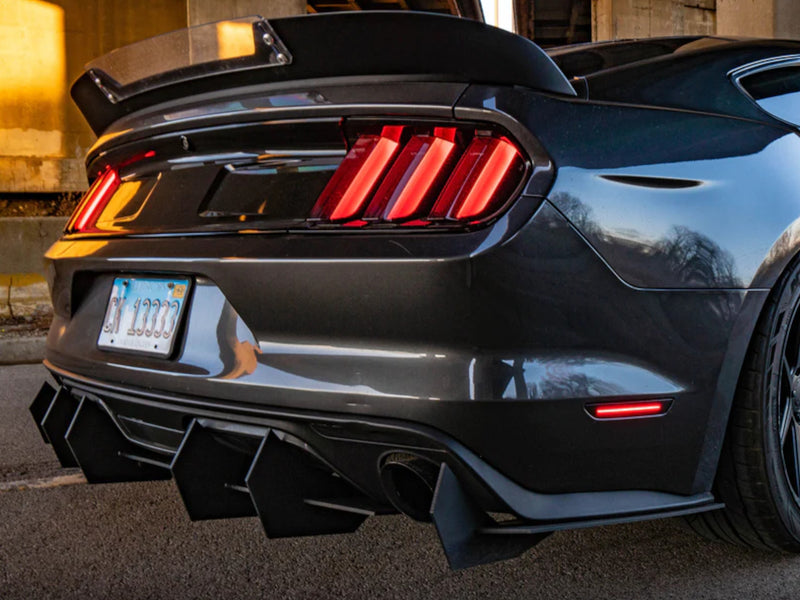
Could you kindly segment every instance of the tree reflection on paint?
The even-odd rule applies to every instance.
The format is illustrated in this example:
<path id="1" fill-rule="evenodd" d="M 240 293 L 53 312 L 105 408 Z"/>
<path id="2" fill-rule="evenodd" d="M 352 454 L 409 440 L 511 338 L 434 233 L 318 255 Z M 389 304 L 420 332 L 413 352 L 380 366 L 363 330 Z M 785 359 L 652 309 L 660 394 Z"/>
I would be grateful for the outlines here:
<path id="1" fill-rule="evenodd" d="M 598 250 L 621 275 L 635 285 L 641 280 L 650 280 L 655 273 L 663 277 L 665 287 L 677 287 L 732 289 L 744 286 L 737 274 L 733 255 L 707 236 L 684 226 L 673 226 L 665 237 L 657 240 L 646 239 L 641 232 L 632 230 L 621 231 L 602 229 L 595 218 L 591 206 L 574 196 L 562 193 L 553 197 L 556 205 L 575 227 L 596 246 Z M 647 272 L 647 278 L 638 276 Z"/>
<path id="2" fill-rule="evenodd" d="M 677 226 L 672 228 L 669 236 L 655 243 L 655 254 L 663 258 L 674 273 L 678 274 L 680 281 L 688 284 L 698 283 L 715 288 L 735 288 L 743 286 L 741 281 L 736 277 L 733 256 L 706 236 L 693 231 L 683 226 Z"/>

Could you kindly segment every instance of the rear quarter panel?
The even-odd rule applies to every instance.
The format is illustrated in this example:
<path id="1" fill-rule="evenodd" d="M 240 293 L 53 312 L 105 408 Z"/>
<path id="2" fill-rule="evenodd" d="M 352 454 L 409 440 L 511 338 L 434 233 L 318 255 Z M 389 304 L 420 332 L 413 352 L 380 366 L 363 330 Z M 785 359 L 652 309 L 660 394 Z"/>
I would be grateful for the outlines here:
<path id="1" fill-rule="evenodd" d="M 456 110 L 458 115 L 475 117 L 496 110 L 512 115 L 534 133 L 552 158 L 558 173 L 547 198 L 564 214 L 622 280 L 633 287 L 653 289 L 769 289 L 798 250 L 800 226 L 800 138 L 794 131 L 754 121 L 680 111 L 556 99 L 532 93 L 473 87 L 465 94 Z"/>

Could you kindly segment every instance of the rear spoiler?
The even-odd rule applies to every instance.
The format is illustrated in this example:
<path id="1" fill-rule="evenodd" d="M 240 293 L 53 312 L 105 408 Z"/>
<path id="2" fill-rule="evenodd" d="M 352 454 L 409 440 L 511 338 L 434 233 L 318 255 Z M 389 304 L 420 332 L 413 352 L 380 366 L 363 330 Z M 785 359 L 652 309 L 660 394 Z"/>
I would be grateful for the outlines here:
<path id="1" fill-rule="evenodd" d="M 418 77 L 425 80 L 522 86 L 550 93 L 574 96 L 576 92 L 554 62 L 534 43 L 520 36 L 471 20 L 427 13 L 358 11 L 300 16 L 266 21 L 258 17 L 198 26 L 131 44 L 88 64 L 87 70 L 72 86 L 71 95 L 94 132 L 99 135 L 113 123 L 127 114 L 165 102 L 203 93 L 244 86 L 336 77 L 396 75 Z M 227 22 L 251 28 L 252 40 L 234 40 L 233 46 L 246 47 L 245 53 L 219 52 L 220 42 L 215 39 Z M 196 45 L 205 40 L 205 58 L 198 63 Z M 208 45 L 213 46 L 209 60 Z"/>

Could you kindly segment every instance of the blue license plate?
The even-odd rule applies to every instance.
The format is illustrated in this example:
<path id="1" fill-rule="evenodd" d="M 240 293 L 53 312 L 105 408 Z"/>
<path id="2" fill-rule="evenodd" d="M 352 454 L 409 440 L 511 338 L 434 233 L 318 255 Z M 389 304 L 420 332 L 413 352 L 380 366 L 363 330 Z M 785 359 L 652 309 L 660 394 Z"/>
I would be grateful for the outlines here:
<path id="1" fill-rule="evenodd" d="M 97 345 L 103 349 L 135 352 L 165 357 L 171 354 L 179 329 L 191 282 L 190 278 L 118 277 L 114 279 Z"/>

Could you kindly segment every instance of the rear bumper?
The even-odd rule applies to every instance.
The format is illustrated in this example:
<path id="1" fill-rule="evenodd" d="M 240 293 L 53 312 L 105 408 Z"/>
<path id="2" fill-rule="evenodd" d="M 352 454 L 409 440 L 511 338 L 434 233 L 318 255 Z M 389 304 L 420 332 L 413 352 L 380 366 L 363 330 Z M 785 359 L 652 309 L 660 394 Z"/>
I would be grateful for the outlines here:
<path id="1" fill-rule="evenodd" d="M 103 384 L 59 370 L 48 364 L 48 368 L 74 398 L 96 403 L 125 438 L 140 447 L 161 456 L 165 466 L 170 464 L 193 420 L 198 420 L 209 428 L 237 432 L 274 430 L 290 434 L 303 442 L 328 464 L 372 498 L 388 507 L 378 476 L 378 466 L 384 456 L 392 452 L 405 451 L 425 457 L 436 463 L 446 462 L 465 484 L 486 511 L 511 513 L 522 518 L 539 521 L 557 521 L 658 511 L 698 505 L 712 500 L 709 493 L 688 496 L 644 491 L 634 491 L 558 494 L 541 494 L 524 489 L 503 475 L 466 447 L 440 431 L 420 424 L 400 420 L 326 414 L 322 412 L 273 409 L 168 395 Z"/>
<path id="2" fill-rule="evenodd" d="M 403 421 L 264 408 L 161 394 L 98 382 L 47 365 L 60 385 L 57 392 L 45 384 L 30 410 L 64 466 L 80 466 L 90 484 L 174 478 L 192 520 L 248 516 L 260 516 L 269 538 L 354 531 L 368 515 L 395 513 L 379 471 L 387 456 L 411 456 L 435 466 L 439 474 L 430 511 L 453 567 L 482 563 L 489 547 L 510 536 L 521 543 L 512 545 L 510 556 L 517 555 L 554 530 L 693 513 L 717 508 L 710 493 L 687 496 L 637 490 L 593 493 L 541 494 L 523 489 L 455 440 L 431 428 Z M 469 559 L 456 547 L 467 538 L 481 539 L 485 549 Z M 500 525 L 487 512 L 511 513 L 517 519 Z"/>

